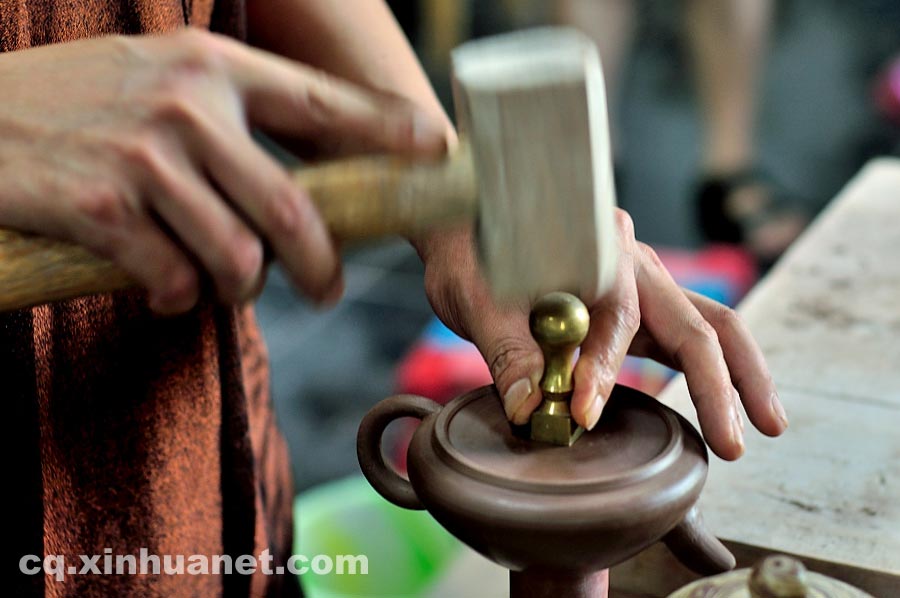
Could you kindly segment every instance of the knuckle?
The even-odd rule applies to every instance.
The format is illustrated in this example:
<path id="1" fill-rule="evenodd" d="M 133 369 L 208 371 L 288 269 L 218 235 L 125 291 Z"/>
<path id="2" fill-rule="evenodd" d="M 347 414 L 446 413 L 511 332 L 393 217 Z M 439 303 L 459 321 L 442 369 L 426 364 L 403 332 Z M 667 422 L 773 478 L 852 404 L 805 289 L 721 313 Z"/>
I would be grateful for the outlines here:
<path id="1" fill-rule="evenodd" d="M 167 270 L 168 274 L 158 293 L 161 298 L 161 305 L 170 310 L 185 310 L 191 308 L 196 301 L 199 291 L 198 277 L 194 269 L 189 264 L 171 263 Z"/>
<path id="2" fill-rule="evenodd" d="M 602 300 L 591 308 L 591 324 L 601 323 L 604 327 L 611 324 L 616 332 L 623 331 L 632 336 L 641 328 L 642 316 L 638 296 L 619 288 L 608 295 Z"/>
<path id="3" fill-rule="evenodd" d="M 642 242 L 638 242 L 637 245 L 641 255 L 642 261 L 645 266 L 648 265 L 658 269 L 667 270 L 664 264 L 656 251 L 652 247 L 647 244 Z"/>
<path id="4" fill-rule="evenodd" d="M 735 310 L 720 304 L 714 308 L 711 317 L 712 323 L 715 328 L 726 332 L 735 332 L 741 330 L 744 326 L 742 318 Z"/>
<path id="5" fill-rule="evenodd" d="M 618 207 L 615 212 L 615 219 L 616 227 L 620 235 L 627 238 L 634 238 L 634 225 L 633 220 L 629 213 Z"/>
<path id="6" fill-rule="evenodd" d="M 74 195 L 74 207 L 79 214 L 102 229 L 113 229 L 128 228 L 135 222 L 138 212 L 127 199 L 125 194 L 117 185 L 107 182 L 96 182 L 82 185 Z"/>
<path id="7" fill-rule="evenodd" d="M 528 349 L 521 340 L 514 338 L 504 338 L 496 342 L 489 353 L 490 356 L 488 366 L 495 380 L 500 377 L 515 364 L 521 363 L 523 356 L 527 355 Z"/>
<path id="8" fill-rule="evenodd" d="M 318 70 L 310 70 L 305 84 L 293 95 L 294 108 L 313 129 L 325 127 L 333 118 L 333 104 L 336 84 L 330 75 Z"/>
<path id="9" fill-rule="evenodd" d="M 687 321 L 686 326 L 687 329 L 681 341 L 671 354 L 674 362 L 681 370 L 685 370 L 689 356 L 695 354 L 698 346 L 709 345 L 715 345 L 717 353 L 719 351 L 718 336 L 714 328 L 704 319 L 698 315 L 698 316 Z"/>
<path id="10" fill-rule="evenodd" d="M 228 68 L 233 43 L 223 36 L 195 28 L 189 27 L 171 36 L 174 41 L 174 49 L 166 61 L 164 69 L 159 70 L 155 85 L 156 91 L 176 97 L 191 97 L 197 94 L 200 85 L 206 83 L 227 78 Z"/>
<path id="11" fill-rule="evenodd" d="M 229 42 L 227 37 L 196 27 L 186 27 L 174 35 L 182 51 L 179 53 L 177 61 L 179 65 L 194 70 L 206 71 L 221 65 L 221 60 Z"/>
<path id="12" fill-rule="evenodd" d="M 690 339 L 706 343 L 713 343 L 718 344 L 718 335 L 714 327 L 706 320 L 698 316 L 689 320 L 687 324 Z"/>
<path id="13" fill-rule="evenodd" d="M 204 118 L 204 112 L 190 93 L 181 93 L 172 86 L 160 92 L 153 102 L 151 109 L 152 116 L 157 122 L 196 129 L 201 128 Z"/>
<path id="14" fill-rule="evenodd" d="M 310 201 L 297 197 L 297 193 L 290 183 L 285 183 L 272 193 L 268 201 L 264 202 L 264 224 L 269 235 L 282 239 L 295 239 L 302 235 L 307 228 L 311 226 L 317 216 Z"/>
<path id="15" fill-rule="evenodd" d="M 162 145 L 156 134 L 149 130 L 145 130 L 126 136 L 115 142 L 115 149 L 123 161 L 130 166 L 145 174 L 158 175 L 165 170 L 163 166 L 165 159 L 165 152 L 161 146 Z"/>
<path id="16" fill-rule="evenodd" d="M 634 302 L 628 301 L 620 304 L 616 309 L 616 316 L 621 328 L 633 336 L 639 329 L 641 325 L 641 315 L 639 307 Z"/>

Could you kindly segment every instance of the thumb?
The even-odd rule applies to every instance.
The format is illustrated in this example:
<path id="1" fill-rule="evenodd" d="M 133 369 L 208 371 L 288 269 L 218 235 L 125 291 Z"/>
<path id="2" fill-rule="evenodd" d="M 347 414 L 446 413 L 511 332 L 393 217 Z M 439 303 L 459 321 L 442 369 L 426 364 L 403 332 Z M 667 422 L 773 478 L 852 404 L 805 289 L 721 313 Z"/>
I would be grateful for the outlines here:
<path id="1" fill-rule="evenodd" d="M 478 267 L 473 250 L 474 245 L 471 226 L 436 232 L 418 242 L 417 247 L 425 263 L 425 288 L 433 308 L 447 326 L 477 346 L 488 366 L 503 403 L 507 418 L 517 424 L 525 424 L 542 400 L 539 384 L 543 371 L 543 356 L 529 329 L 528 314 L 530 307 L 527 303 L 498 305 L 493 299 Z"/>
<path id="2" fill-rule="evenodd" d="M 513 313 L 481 313 L 478 317 L 479 322 L 473 328 L 472 337 L 487 363 L 503 403 L 507 418 L 515 424 L 520 425 L 527 423 L 531 414 L 541 403 L 542 395 L 539 385 L 543 370 L 543 355 L 529 332 L 527 315 L 517 310 Z"/>

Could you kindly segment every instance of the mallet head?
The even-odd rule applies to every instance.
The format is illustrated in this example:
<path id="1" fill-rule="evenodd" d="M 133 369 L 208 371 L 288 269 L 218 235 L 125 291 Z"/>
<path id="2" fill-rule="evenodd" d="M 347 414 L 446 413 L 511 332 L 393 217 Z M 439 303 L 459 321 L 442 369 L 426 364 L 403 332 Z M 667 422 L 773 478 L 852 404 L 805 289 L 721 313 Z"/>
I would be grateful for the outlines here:
<path id="1" fill-rule="evenodd" d="M 615 197 L 603 78 L 597 49 L 589 39 L 571 28 L 542 28 L 473 41 L 462 45 L 452 53 L 455 103 L 463 142 L 471 145 L 479 191 L 478 239 L 483 268 L 496 296 L 504 298 L 538 297 L 550 291 L 565 290 L 590 300 L 601 295 L 614 281 L 617 250 L 614 216 Z"/>

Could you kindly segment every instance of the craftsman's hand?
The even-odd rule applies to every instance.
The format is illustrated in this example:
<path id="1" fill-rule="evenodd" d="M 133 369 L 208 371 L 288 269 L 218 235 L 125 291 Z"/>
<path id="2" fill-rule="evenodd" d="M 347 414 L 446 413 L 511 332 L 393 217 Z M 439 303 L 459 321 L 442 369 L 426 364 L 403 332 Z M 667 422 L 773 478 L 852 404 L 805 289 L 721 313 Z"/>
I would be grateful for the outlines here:
<path id="1" fill-rule="evenodd" d="M 645 356 L 684 372 L 706 441 L 714 452 L 724 459 L 734 460 L 743 453 L 743 422 L 738 405 L 742 402 L 752 423 L 762 432 L 773 437 L 782 433 L 788 424 L 760 350 L 735 312 L 719 303 L 678 287 L 651 248 L 636 241 L 630 217 L 623 210 L 616 210 L 620 253 L 616 282 L 611 290 L 598 300 L 588 303 L 592 323 L 574 371 L 574 392 L 571 406 L 575 420 L 589 430 L 594 427 L 610 394 L 626 354 Z M 529 305 L 498 306 L 491 298 L 473 255 L 470 232 L 461 230 L 436 236 L 418 244 L 426 269 L 426 289 L 435 311 L 450 328 L 474 342 L 485 357 L 503 400 L 507 415 L 514 423 L 524 424 L 541 401 L 539 385 L 544 360 L 528 329 Z"/>
<path id="2" fill-rule="evenodd" d="M 251 139 L 250 126 L 293 138 L 418 155 L 440 154 L 444 149 L 445 124 L 425 117 L 408 103 L 368 92 L 315 70 L 199 30 L 190 29 L 159 37 L 113 37 L 68 43 L 0 55 L 0 225 L 76 242 L 113 261 L 149 290 L 150 306 L 161 312 L 184 312 L 197 301 L 201 273 L 211 280 L 221 300 L 241 303 L 259 290 L 264 274 L 263 245 L 270 246 L 299 290 L 321 303 L 336 300 L 343 288 L 339 260 L 328 233 L 304 191 L 293 184 L 287 172 Z"/>

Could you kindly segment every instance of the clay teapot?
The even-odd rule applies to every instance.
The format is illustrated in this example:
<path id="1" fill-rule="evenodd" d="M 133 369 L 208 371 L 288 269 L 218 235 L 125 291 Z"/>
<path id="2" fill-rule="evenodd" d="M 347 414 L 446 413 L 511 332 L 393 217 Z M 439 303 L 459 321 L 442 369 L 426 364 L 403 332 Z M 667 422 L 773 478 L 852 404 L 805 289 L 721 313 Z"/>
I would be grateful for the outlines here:
<path id="1" fill-rule="evenodd" d="M 817 573 L 808 572 L 800 561 L 784 555 L 773 555 L 761 561 L 751 569 L 742 569 L 696 581 L 671 594 L 668 598 L 872 598 L 872 596 L 845 583 Z"/>
<path id="2" fill-rule="evenodd" d="M 496 387 L 484 386 L 456 398 L 443 407 L 427 398 L 410 395 L 393 396 L 377 404 L 363 419 L 358 434 L 358 456 L 363 473 L 375 489 L 388 500 L 407 509 L 426 509 L 450 532 L 484 556 L 511 570 L 512 595 L 596 596 L 587 580 L 596 572 L 611 567 L 662 539 L 682 562 L 703 575 L 733 569 L 734 557 L 703 525 L 695 504 L 705 481 L 708 465 L 706 448 L 699 434 L 686 419 L 645 394 L 617 385 L 596 428 L 585 432 L 575 429 L 568 412 L 573 354 L 588 331 L 588 310 L 574 296 L 554 292 L 538 302 L 532 312 L 531 329 L 545 356 L 545 374 L 541 384 L 545 400 L 532 419 L 532 430 L 515 429 L 507 420 Z M 422 419 L 408 448 L 408 480 L 385 463 L 380 440 L 389 423 L 404 416 Z M 516 591 L 517 577 L 528 578 L 530 590 Z"/>

